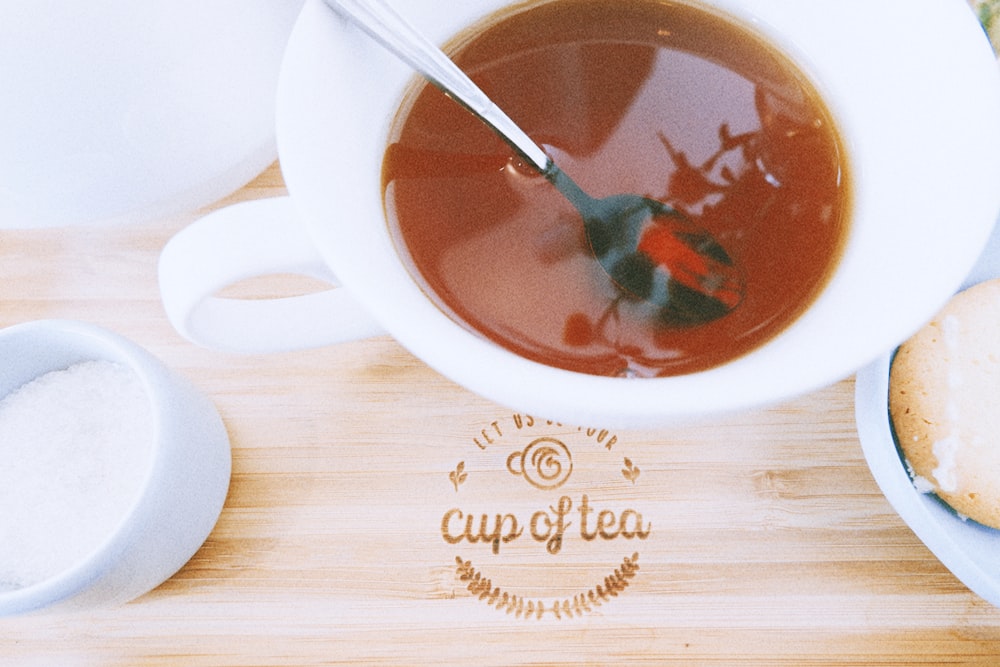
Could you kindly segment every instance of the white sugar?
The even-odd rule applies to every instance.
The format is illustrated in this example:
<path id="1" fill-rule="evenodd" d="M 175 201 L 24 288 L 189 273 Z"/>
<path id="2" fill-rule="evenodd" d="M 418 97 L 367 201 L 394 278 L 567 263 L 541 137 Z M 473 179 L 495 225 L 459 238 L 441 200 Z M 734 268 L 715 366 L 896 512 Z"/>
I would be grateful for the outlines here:
<path id="1" fill-rule="evenodd" d="M 60 573 L 97 548 L 110 535 L 134 501 L 150 465 L 153 424 L 150 402 L 139 379 L 125 367 L 108 361 L 87 361 L 41 376 L 0 400 L 0 591 L 26 587 Z"/>

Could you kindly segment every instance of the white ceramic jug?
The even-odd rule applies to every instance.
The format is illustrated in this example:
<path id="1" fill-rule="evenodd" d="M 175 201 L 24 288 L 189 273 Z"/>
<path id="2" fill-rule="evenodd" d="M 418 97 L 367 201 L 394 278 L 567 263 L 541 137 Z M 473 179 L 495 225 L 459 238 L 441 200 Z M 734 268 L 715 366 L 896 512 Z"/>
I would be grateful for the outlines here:
<path id="1" fill-rule="evenodd" d="M 303 0 L 173 0 L 167 3 L 144 0 L 4 0 L 0 10 L 0 228 L 20 228 L 100 222 L 134 222 L 197 208 L 241 186 L 274 161 L 274 99 L 281 57 Z"/>

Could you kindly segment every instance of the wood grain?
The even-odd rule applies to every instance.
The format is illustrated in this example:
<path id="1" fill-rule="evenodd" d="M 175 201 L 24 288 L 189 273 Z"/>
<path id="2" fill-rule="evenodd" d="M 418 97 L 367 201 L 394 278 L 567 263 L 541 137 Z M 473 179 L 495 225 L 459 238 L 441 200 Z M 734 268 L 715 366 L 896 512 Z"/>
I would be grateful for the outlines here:
<path id="1" fill-rule="evenodd" d="M 78 615 L 46 615 L 0 620 L 0 665 L 144 666 L 193 665 L 459 664 L 855 665 L 996 664 L 1000 658 L 1000 611 L 972 594 L 936 560 L 887 505 L 865 465 L 854 428 L 852 379 L 772 408 L 674 429 L 603 433 L 599 425 L 550 425 L 490 403 L 443 379 L 386 337 L 326 349 L 265 356 L 235 356 L 198 348 L 179 338 L 162 315 L 155 267 L 161 245 L 197 216 L 193 214 L 137 226 L 0 232 L 0 326 L 48 316 L 88 320 L 128 336 L 186 375 L 216 402 L 231 435 L 235 470 L 227 504 L 212 536 L 186 567 L 154 591 L 123 607 Z M 573 478 L 553 492 L 532 487 L 509 459 L 540 438 L 567 444 L 573 455 Z M 505 543 L 450 541 L 463 525 L 449 509 L 477 517 L 513 516 L 521 533 Z M 285 192 L 277 164 L 221 205 Z M 563 495 L 573 504 L 557 554 L 535 537 L 556 514 Z M 586 596 L 600 587 L 607 597 L 581 613 L 554 613 L 550 604 Z M 498 604 L 504 593 L 548 605 L 541 617 Z M 312 288 L 282 277 L 244 288 L 274 294 Z M 611 596 L 604 579 L 634 555 L 637 567 Z M 603 509 L 619 523 L 605 527 L 606 540 L 596 530 Z M 482 575 L 472 593 L 462 573 Z M 586 494 L 590 514 L 579 513 Z"/>

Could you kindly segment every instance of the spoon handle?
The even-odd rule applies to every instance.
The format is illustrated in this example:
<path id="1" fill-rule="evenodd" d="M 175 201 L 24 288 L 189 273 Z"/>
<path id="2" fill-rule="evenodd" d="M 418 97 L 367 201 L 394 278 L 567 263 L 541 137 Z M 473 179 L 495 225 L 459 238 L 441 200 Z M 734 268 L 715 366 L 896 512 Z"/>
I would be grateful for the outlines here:
<path id="1" fill-rule="evenodd" d="M 324 0 L 333 10 L 350 20 L 402 60 L 422 74 L 432 83 L 454 98 L 492 128 L 539 171 L 545 174 L 551 165 L 550 157 L 519 127 L 443 52 L 420 33 L 383 0 Z"/>

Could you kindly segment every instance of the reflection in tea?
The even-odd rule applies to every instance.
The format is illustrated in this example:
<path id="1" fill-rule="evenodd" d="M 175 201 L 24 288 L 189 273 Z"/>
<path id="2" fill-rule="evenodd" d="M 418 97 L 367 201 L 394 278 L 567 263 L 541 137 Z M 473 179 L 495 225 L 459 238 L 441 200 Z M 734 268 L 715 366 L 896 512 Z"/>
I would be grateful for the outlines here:
<path id="1" fill-rule="evenodd" d="M 627 191 L 656 198 L 685 213 L 716 237 L 746 274 L 746 295 L 737 309 L 719 320 L 698 327 L 679 327 L 658 317 L 656 309 L 620 290 L 595 260 L 577 214 L 544 177 L 519 162 L 505 143 L 478 120 L 431 85 L 421 85 L 404 103 L 385 154 L 383 177 L 388 218 L 402 253 L 437 304 L 461 323 L 518 354 L 549 365 L 592 374 L 645 377 L 689 373 L 722 364 L 761 345 L 790 324 L 816 297 L 838 261 L 848 226 L 849 190 L 840 138 L 816 90 L 789 60 L 753 33 L 706 9 L 648 1 L 558 0 L 516 9 L 467 38 L 452 55 L 456 62 L 585 189 L 596 197 Z"/>

